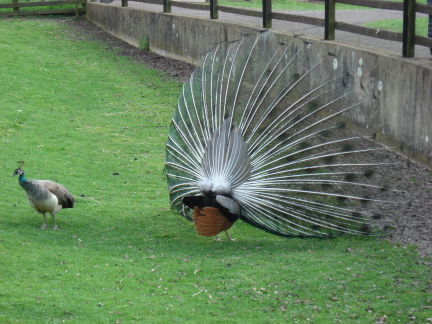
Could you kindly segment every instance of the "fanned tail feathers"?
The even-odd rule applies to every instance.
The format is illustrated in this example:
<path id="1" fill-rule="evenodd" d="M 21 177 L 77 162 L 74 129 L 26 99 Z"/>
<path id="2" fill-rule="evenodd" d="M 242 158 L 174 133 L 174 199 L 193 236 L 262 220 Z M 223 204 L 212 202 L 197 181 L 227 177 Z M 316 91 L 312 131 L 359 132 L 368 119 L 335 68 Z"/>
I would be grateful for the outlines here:
<path id="1" fill-rule="evenodd" d="M 288 44 L 282 44 L 271 31 L 248 36 L 237 42 L 221 43 L 205 55 L 202 68 L 198 68 L 184 86 L 171 126 L 167 146 L 166 171 L 172 207 L 189 220 L 207 214 L 217 215 L 217 211 L 202 209 L 196 212 L 182 204 L 183 197 L 211 194 L 229 197 L 239 205 L 239 218 L 248 223 L 275 234 L 286 236 L 334 236 L 342 233 L 359 234 L 370 234 L 369 220 L 377 218 L 382 206 L 378 194 L 383 188 L 374 184 L 372 168 L 380 164 L 365 156 L 372 155 L 375 149 L 363 145 L 359 136 L 347 135 L 340 117 L 359 112 L 366 105 L 373 104 L 373 97 L 379 95 L 379 91 L 363 84 L 362 79 L 355 73 L 356 67 L 348 65 L 344 53 L 328 54 L 316 45 L 296 37 Z M 195 220 L 196 225 L 206 229 L 207 223 Z"/>
<path id="2" fill-rule="evenodd" d="M 219 128 L 217 128 L 212 137 L 207 143 L 202 161 L 202 168 L 204 172 L 204 180 L 200 181 L 198 185 L 201 192 L 211 192 L 215 194 L 232 196 L 232 189 L 245 182 L 250 176 L 251 166 L 248 154 L 247 145 L 239 131 L 235 125 L 230 124 L 230 120 L 226 119 Z"/>

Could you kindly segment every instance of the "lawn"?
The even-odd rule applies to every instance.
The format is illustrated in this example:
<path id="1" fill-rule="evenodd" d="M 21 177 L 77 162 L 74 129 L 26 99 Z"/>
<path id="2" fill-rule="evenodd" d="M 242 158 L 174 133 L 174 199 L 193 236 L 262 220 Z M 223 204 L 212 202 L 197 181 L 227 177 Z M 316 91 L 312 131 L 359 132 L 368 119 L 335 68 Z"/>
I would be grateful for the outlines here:
<path id="1" fill-rule="evenodd" d="M 310 1 L 295 1 L 282 0 L 278 1 L 272 1 L 272 10 L 284 10 L 295 11 L 299 10 L 304 11 L 324 11 L 324 1 Z M 376 22 L 364 23 L 363 26 L 391 31 L 402 32 L 402 10 L 400 14 L 401 19 L 389 19 L 377 21 Z M 262 0 L 252 0 L 248 1 L 240 0 L 232 0 L 228 1 L 224 0 L 220 0 L 219 4 L 224 6 L 245 7 L 258 9 L 262 9 Z M 416 17 L 416 35 L 427 37 L 428 17 Z M 363 10 L 371 8 L 342 4 L 338 3 L 335 8 L 338 10 L 360 10 L 358 14 L 368 14 Z M 426 0 L 421 0 L 416 3 L 426 4 Z M 403 0 L 396 0 L 399 2 Z"/>
<path id="2" fill-rule="evenodd" d="M 272 0 L 272 9 L 277 10 L 324 10 L 325 5 L 323 1 L 310 1 L 276 0 Z M 262 8 L 262 0 L 218 0 L 219 5 L 228 6 L 242 7 L 253 8 Z M 364 7 L 337 3 L 336 7 L 338 11 L 339 10 L 349 10 L 362 9 L 366 9 L 369 7 Z M 426 4 L 428 0 L 417 0 L 417 3 Z M 397 2 L 401 2 L 404 0 L 390 0 Z"/>
<path id="3" fill-rule="evenodd" d="M 373 28 L 380 29 L 388 30 L 402 33 L 403 27 L 403 23 L 402 19 L 387 19 L 385 20 L 377 21 L 363 24 L 364 26 Z M 421 36 L 428 37 L 428 17 L 416 17 L 416 27 L 415 34 Z"/>
<path id="4" fill-rule="evenodd" d="M 80 9 L 84 7 L 80 3 L 76 6 L 75 4 L 71 4 L 59 5 L 60 4 L 53 5 L 49 3 L 57 0 L 43 0 L 44 4 L 41 6 L 32 6 L 32 3 L 37 2 L 41 5 L 41 0 L 17 0 L 16 3 L 23 3 L 27 6 L 19 7 L 19 13 L 39 10 L 37 11 L 57 10 L 70 9 L 75 10 L 76 8 Z M 0 13 L 5 13 L 12 12 L 15 10 L 12 8 L 0 8 Z M 0 5 L 8 5 L 14 2 L 11 0 L 0 0 Z"/>
<path id="5" fill-rule="evenodd" d="M 324 1 L 300 1 L 284 0 L 276 1 L 272 0 L 272 10 L 291 10 L 289 11 L 304 10 L 310 11 L 317 10 L 324 10 Z M 244 7 L 249 8 L 262 9 L 262 0 L 219 0 L 219 5 L 225 6 Z M 360 7 L 356 6 L 343 4 L 338 4 L 336 8 L 343 10 L 352 9 L 356 9 Z"/>
<path id="6" fill-rule="evenodd" d="M 163 168 L 168 127 L 181 89 L 179 82 L 121 55 L 104 44 L 72 30 L 65 19 L 26 19 L 0 19 L 0 73 L 1 77 L 0 164 L 3 171 L 0 180 L 0 248 L 1 267 L 0 290 L 0 322 L 5 323 L 186 323 L 377 323 L 427 323 L 432 321 L 431 268 L 419 257 L 415 247 L 392 244 L 385 239 L 370 237 L 342 237 L 334 239 L 288 239 L 270 235 L 238 221 L 230 232 L 236 241 L 229 242 L 200 237 L 194 232 L 193 225 L 170 210 Z M 61 211 L 56 218 L 60 231 L 39 230 L 43 219 L 30 208 L 17 178 L 11 178 L 17 161 L 25 161 L 23 168 L 28 179 L 49 179 L 61 183 L 73 193 L 76 199 L 75 208 Z M 48 226 L 52 228 L 52 220 L 48 216 Z"/>

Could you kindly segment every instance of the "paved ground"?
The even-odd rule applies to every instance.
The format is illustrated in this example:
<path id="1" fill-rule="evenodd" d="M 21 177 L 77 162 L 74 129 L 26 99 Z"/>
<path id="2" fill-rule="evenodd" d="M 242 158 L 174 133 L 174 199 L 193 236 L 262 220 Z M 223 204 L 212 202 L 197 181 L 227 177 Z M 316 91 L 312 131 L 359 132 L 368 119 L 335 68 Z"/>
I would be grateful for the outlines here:
<path id="1" fill-rule="evenodd" d="M 401 19 L 403 14 L 399 11 L 374 9 L 368 10 L 360 10 L 345 10 L 336 12 L 336 20 L 353 24 L 358 24 L 385 19 Z M 336 40 L 387 51 L 393 55 L 402 56 L 402 43 L 392 41 L 388 41 L 354 34 L 341 31 L 336 31 Z M 316 37 L 323 38 L 325 28 L 306 24 L 277 20 L 273 20 L 273 29 L 283 30 L 292 32 L 298 35 L 308 35 Z M 258 28 L 262 27 L 262 18 L 246 16 L 222 12 L 219 12 L 219 21 L 240 22 Z M 209 12 L 207 11 L 186 9 L 173 6 L 172 13 L 203 18 L 209 18 Z M 416 60 L 420 60 L 432 64 L 432 56 L 429 48 L 421 46 L 416 46 L 415 52 Z M 129 7 L 134 8 L 139 8 L 161 12 L 162 10 L 162 5 L 144 3 L 129 1 Z M 325 13 L 322 11 L 295 11 L 295 14 L 323 18 Z M 121 6 L 121 0 L 115 0 L 110 4 L 116 6 Z M 418 13 L 418 17 L 427 16 Z M 193 2 L 203 2 L 203 0 L 196 0 Z"/>

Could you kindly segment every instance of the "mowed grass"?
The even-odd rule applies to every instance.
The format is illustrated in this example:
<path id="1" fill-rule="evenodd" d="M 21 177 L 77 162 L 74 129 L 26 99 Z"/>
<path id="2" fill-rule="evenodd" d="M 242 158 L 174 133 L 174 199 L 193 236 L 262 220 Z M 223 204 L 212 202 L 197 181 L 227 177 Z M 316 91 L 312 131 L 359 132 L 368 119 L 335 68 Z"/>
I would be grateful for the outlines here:
<path id="1" fill-rule="evenodd" d="M 278 0 L 272 0 L 272 10 L 324 10 L 325 5 L 323 1 L 310 1 Z M 219 4 L 224 6 L 245 7 L 249 8 L 262 9 L 262 0 L 219 0 Z M 337 3 L 336 8 L 338 10 L 346 10 L 367 9 L 371 9 L 368 7 L 359 6 Z M 428 0 L 417 0 L 417 3 L 422 4 L 426 4 Z M 397 2 L 401 2 L 404 0 L 390 0 Z"/>
<path id="2" fill-rule="evenodd" d="M 60 19 L 0 19 L 0 69 L 1 79 L 0 108 L 1 181 L 0 200 L 0 323 L 11 323 L 336 323 L 429 323 L 432 317 L 432 285 L 430 268 L 420 259 L 414 247 L 391 244 L 385 239 L 354 237 L 331 239 L 288 239 L 269 235 L 239 221 L 232 229 L 230 234 L 238 240 L 217 242 L 209 238 L 198 237 L 191 224 L 170 210 L 165 180 L 163 174 L 165 145 L 169 125 L 181 87 L 180 83 L 118 54 L 107 46 L 84 35 L 77 35 Z M 50 179 L 64 184 L 76 197 L 76 208 L 61 211 L 56 218 L 60 231 L 39 230 L 43 219 L 30 208 L 16 177 L 11 177 L 18 160 L 25 161 L 24 169 L 28 179 Z"/>
<path id="3" fill-rule="evenodd" d="M 403 23 L 402 19 L 389 19 L 373 22 L 363 24 L 364 26 L 374 28 L 388 30 L 402 33 L 403 29 Z M 427 17 L 416 18 L 415 34 L 421 36 L 428 37 L 428 22 L 429 18 Z"/>
<path id="4" fill-rule="evenodd" d="M 274 0 L 272 2 L 272 10 L 288 10 L 293 11 L 302 10 L 312 11 L 319 10 L 324 10 L 325 7 L 324 2 L 312 1 L 303 1 L 281 0 L 276 1 Z M 219 3 L 222 6 L 244 7 L 247 8 L 262 9 L 262 0 L 250 0 L 246 1 L 242 0 L 220 0 Z M 356 9 L 360 7 L 356 6 L 343 4 L 338 4 L 337 9 L 343 10 L 352 9 Z"/>

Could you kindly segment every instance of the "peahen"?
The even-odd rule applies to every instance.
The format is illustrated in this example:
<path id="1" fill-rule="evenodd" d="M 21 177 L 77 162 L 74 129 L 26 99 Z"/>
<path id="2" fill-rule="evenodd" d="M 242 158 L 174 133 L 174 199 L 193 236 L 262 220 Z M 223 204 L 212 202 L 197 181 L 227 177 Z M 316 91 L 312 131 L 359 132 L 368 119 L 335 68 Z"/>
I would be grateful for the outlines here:
<path id="1" fill-rule="evenodd" d="M 238 42 L 223 42 L 206 54 L 201 68 L 197 68 L 183 87 L 170 128 L 166 154 L 166 172 L 172 208 L 193 222 L 199 235 L 211 237 L 228 230 L 238 219 L 271 233 L 283 236 L 314 237 L 329 237 L 345 233 L 366 235 L 372 233 L 371 220 L 379 219 L 381 201 L 377 195 L 384 190 L 373 183 L 373 167 L 380 164 L 370 160 L 367 156 L 379 148 L 358 146 L 362 138 L 356 135 L 347 135 L 341 116 L 373 103 L 382 88 L 382 83 L 370 86 L 362 75 L 361 66 L 346 66 L 346 58 L 318 49 L 318 44 L 295 37 L 289 44 L 280 43 L 274 34 L 268 31 L 246 36 Z"/>
<path id="2" fill-rule="evenodd" d="M 45 229 L 47 227 L 46 222 L 46 213 L 50 213 L 54 222 L 54 230 L 58 230 L 55 218 L 56 213 L 62 209 L 74 207 L 74 198 L 65 187 L 60 184 L 47 180 L 29 180 L 25 178 L 24 171 L 19 167 L 14 172 L 13 176 L 19 175 L 19 184 L 26 192 L 29 203 L 37 212 L 43 215 L 43 224 L 41 229 Z"/>

